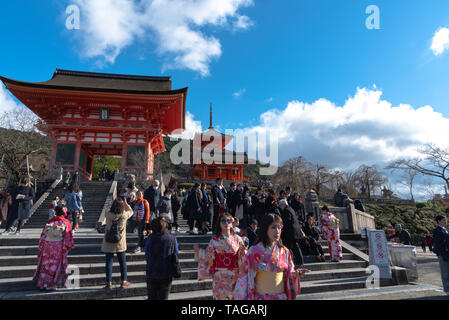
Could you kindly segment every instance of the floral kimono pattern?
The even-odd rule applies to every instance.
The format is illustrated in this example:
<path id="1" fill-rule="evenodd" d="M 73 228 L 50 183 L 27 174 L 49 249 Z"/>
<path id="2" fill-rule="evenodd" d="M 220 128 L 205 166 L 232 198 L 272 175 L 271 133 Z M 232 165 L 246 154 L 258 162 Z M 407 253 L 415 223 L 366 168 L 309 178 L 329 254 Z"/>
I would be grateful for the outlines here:
<path id="1" fill-rule="evenodd" d="M 329 250 L 331 257 L 333 261 L 339 260 L 342 256 L 342 248 L 340 244 L 340 239 L 339 220 L 331 213 L 329 212 L 323 216 L 321 221 L 323 237 L 328 241 Z"/>
<path id="2" fill-rule="evenodd" d="M 285 247 L 275 243 L 271 253 L 266 253 L 263 243 L 260 242 L 256 245 L 251 247 L 245 257 L 243 264 L 240 269 L 239 277 L 235 288 L 233 298 L 236 300 L 295 300 L 300 291 L 300 279 L 295 273 L 294 265 L 290 251 Z M 284 286 L 284 292 L 279 294 L 260 294 L 256 292 L 255 285 L 255 280 L 256 276 L 259 271 L 283 272 Z"/>
<path id="3" fill-rule="evenodd" d="M 58 241 L 47 241 L 47 236 L 45 232 L 45 227 L 41 235 L 39 246 L 37 269 L 33 278 L 38 288 L 45 289 L 53 289 L 57 287 L 64 287 L 68 276 L 67 275 L 66 271 L 68 264 L 68 252 L 74 248 L 74 243 L 70 223 L 68 220 L 62 217 L 55 217 L 47 222 L 47 224 L 54 224 L 54 225 L 65 229 L 62 236 L 62 240 Z"/>
<path id="4" fill-rule="evenodd" d="M 238 275 L 238 271 L 244 257 L 246 250 L 244 243 L 241 237 L 237 235 L 231 235 L 228 237 L 221 235 L 212 238 L 206 250 L 201 250 L 198 259 L 198 280 L 201 281 L 210 278 L 213 280 L 213 298 L 216 300 L 228 300 L 232 298 L 232 295 Z"/>

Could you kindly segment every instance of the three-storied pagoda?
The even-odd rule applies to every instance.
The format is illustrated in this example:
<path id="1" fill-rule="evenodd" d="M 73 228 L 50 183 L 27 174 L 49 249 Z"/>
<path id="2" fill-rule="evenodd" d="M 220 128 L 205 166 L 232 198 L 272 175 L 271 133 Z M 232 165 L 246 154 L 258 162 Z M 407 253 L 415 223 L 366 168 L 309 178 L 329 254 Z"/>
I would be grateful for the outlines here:
<path id="1" fill-rule="evenodd" d="M 248 165 L 248 158 L 246 153 L 233 152 L 225 149 L 234 137 L 229 135 L 223 134 L 214 129 L 212 118 L 212 103 L 210 109 L 210 125 L 209 129 L 202 133 L 196 133 L 194 141 L 201 141 L 201 150 L 197 153 L 202 155 L 200 164 L 195 165 L 192 173 L 193 177 L 202 180 L 214 180 L 219 177 L 228 180 L 236 182 L 239 181 L 249 181 L 243 177 L 243 167 Z M 205 161 L 204 154 L 210 154 L 212 159 L 213 153 L 217 151 L 220 152 L 219 161 Z"/>
<path id="2" fill-rule="evenodd" d="M 185 117 L 187 89 L 171 90 L 171 77 L 160 77 L 129 75 L 82 72 L 57 69 L 50 81 L 34 83 L 13 80 L 0 76 L 7 89 L 19 100 L 47 124 L 46 132 L 53 142 L 49 169 L 53 171 L 59 167 L 72 170 L 79 170 L 86 178 L 91 179 L 94 159 L 95 155 L 122 156 L 121 172 L 131 169 L 142 168 L 150 180 L 153 175 L 153 167 L 154 155 L 165 151 L 162 135 L 167 135 L 178 129 L 185 129 Z M 144 163 L 135 163 L 139 153 Z"/>

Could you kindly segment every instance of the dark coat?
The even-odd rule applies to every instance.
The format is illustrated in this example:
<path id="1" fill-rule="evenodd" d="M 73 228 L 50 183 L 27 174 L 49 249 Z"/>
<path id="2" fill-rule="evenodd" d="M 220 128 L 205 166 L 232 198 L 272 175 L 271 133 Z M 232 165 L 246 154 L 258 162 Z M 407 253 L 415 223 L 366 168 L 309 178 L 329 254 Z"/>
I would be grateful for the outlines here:
<path id="1" fill-rule="evenodd" d="M 234 216 L 237 205 L 238 197 L 239 192 L 237 190 L 233 191 L 234 190 L 229 190 L 226 195 L 226 200 L 227 206 L 230 211 Z"/>
<path id="2" fill-rule="evenodd" d="M 199 193 L 195 191 L 194 191 L 189 194 L 188 200 L 189 216 L 190 219 L 201 219 L 202 215 L 202 211 L 201 210 L 197 210 L 202 208 L 202 202 L 201 197 Z"/>
<path id="3" fill-rule="evenodd" d="M 173 235 L 168 233 L 164 235 L 158 234 L 151 235 L 146 241 L 145 256 L 147 263 L 147 279 L 169 279 L 173 277 L 173 255 L 178 253 L 178 247 L 176 239 Z"/>
<path id="4" fill-rule="evenodd" d="M 445 228 L 442 227 L 438 225 L 434 230 L 433 233 L 433 252 L 439 256 L 441 256 L 446 259 L 449 259 L 449 231 Z"/>
<path id="5" fill-rule="evenodd" d="M 300 222 L 305 223 L 306 221 L 305 208 L 303 203 L 301 200 L 297 201 L 297 200 L 293 198 L 290 205 L 293 210 L 295 211 Z"/>
<path id="6" fill-rule="evenodd" d="M 306 223 L 303 228 L 304 233 L 308 239 L 313 239 L 311 240 L 319 241 L 320 239 L 320 235 L 316 227 L 310 227 L 308 223 Z"/>
<path id="7" fill-rule="evenodd" d="M 279 209 L 280 215 L 283 221 L 283 225 L 284 227 L 282 231 L 281 237 L 283 241 L 287 243 L 297 241 L 301 238 L 301 228 L 296 214 L 291 207 L 287 206 L 284 210 Z"/>
<path id="8" fill-rule="evenodd" d="M 145 190 L 144 193 L 144 199 L 146 199 L 149 203 L 151 212 L 154 212 L 156 209 L 157 204 L 158 204 L 161 197 L 161 189 L 160 187 L 156 189 L 152 186 L 151 186 Z"/>
<path id="9" fill-rule="evenodd" d="M 221 190 L 218 185 L 215 185 L 212 189 L 212 200 L 214 205 L 218 205 L 217 199 L 217 197 L 221 205 L 222 204 L 223 204 L 226 197 L 226 191 L 224 188 L 224 186 Z"/>
<path id="10" fill-rule="evenodd" d="M 257 236 L 257 232 L 256 232 L 250 227 L 248 227 L 247 230 L 247 237 L 249 241 L 249 247 L 253 246 L 255 243 Z"/>
<path id="11" fill-rule="evenodd" d="M 177 215 L 179 210 L 181 207 L 180 201 L 176 195 L 173 195 L 171 198 L 171 203 L 173 215 Z"/>
<path id="12" fill-rule="evenodd" d="M 265 213 L 275 213 L 277 208 L 278 208 L 278 203 L 276 199 L 268 197 L 265 202 Z"/>
<path id="13" fill-rule="evenodd" d="M 258 195 L 254 195 L 252 198 L 252 202 L 251 209 L 253 216 L 259 223 L 260 224 L 262 219 L 265 214 L 265 204 L 260 202 L 260 200 L 265 199 L 265 201 L 267 201 L 263 195 L 260 198 Z"/>
<path id="14" fill-rule="evenodd" d="M 400 242 L 401 243 L 405 245 L 410 245 L 412 244 L 412 240 L 410 234 L 407 230 L 403 229 L 399 232 L 397 232 L 393 235 L 388 237 L 388 239 L 391 239 L 397 237 L 399 238 Z"/>
<path id="15" fill-rule="evenodd" d="M 35 193 L 33 189 L 34 188 L 28 187 L 18 186 L 12 195 L 13 202 L 12 206 L 12 210 L 17 212 L 17 216 L 19 220 L 25 220 L 30 218 L 31 202 L 33 199 L 34 201 Z M 19 195 L 20 194 L 25 195 L 25 199 L 16 199 L 17 195 Z"/>
<path id="16" fill-rule="evenodd" d="M 173 216 L 171 199 L 165 196 L 164 196 L 160 198 L 159 202 L 155 211 L 156 211 L 158 216 L 165 216 L 169 218 L 170 223 L 173 223 L 174 222 L 174 218 Z"/>

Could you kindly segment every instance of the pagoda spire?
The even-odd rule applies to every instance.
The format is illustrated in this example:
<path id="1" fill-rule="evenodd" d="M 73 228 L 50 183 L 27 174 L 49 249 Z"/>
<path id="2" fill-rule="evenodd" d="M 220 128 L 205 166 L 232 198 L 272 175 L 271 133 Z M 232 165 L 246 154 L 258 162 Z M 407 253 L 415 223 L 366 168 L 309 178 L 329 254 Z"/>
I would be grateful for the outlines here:
<path id="1" fill-rule="evenodd" d="M 212 103 L 210 103 L 210 125 L 209 129 L 213 129 L 213 114 L 212 107 Z"/>

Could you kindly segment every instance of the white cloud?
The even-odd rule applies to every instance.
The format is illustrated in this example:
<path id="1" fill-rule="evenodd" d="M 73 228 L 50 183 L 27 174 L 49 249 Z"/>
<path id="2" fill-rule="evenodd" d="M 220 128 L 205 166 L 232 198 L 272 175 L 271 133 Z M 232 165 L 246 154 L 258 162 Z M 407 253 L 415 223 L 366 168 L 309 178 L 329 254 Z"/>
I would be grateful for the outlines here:
<path id="1" fill-rule="evenodd" d="M 186 128 L 182 134 L 174 135 L 172 135 L 173 137 L 183 139 L 193 139 L 196 133 L 200 133 L 203 132 L 201 122 L 199 121 L 194 120 L 194 115 L 187 111 L 186 114 L 186 120 L 185 118 L 186 124 L 185 126 Z"/>
<path id="2" fill-rule="evenodd" d="M 390 102 L 381 99 L 382 91 L 375 89 L 359 88 L 354 96 L 349 98 L 342 107 L 324 98 L 311 103 L 306 103 L 299 101 L 292 101 L 282 110 L 274 109 L 261 114 L 259 125 L 243 129 L 243 134 L 266 133 L 279 139 L 279 159 L 280 163 L 292 157 L 302 156 L 310 161 L 344 169 L 354 168 L 362 164 L 385 164 L 394 159 L 401 157 L 418 156 L 416 148 L 423 144 L 431 142 L 444 147 L 448 146 L 447 131 L 449 120 L 429 106 L 415 108 L 404 103 L 394 107 Z M 251 144 L 248 151 L 255 148 L 255 144 Z"/>
<path id="3" fill-rule="evenodd" d="M 81 32 L 85 48 L 84 54 L 88 57 L 103 57 L 107 63 L 113 63 L 122 51 L 139 39 L 144 42 L 149 38 L 155 42 L 157 47 L 156 51 L 164 58 L 163 69 L 185 68 L 199 72 L 203 77 L 209 75 L 209 65 L 212 60 L 220 57 L 222 52 L 220 41 L 214 37 L 205 34 L 205 27 L 212 26 L 217 26 L 234 30 L 247 30 L 252 24 L 250 18 L 238 13 L 239 9 L 253 4 L 253 0 L 142 0 L 138 2 L 125 0 L 74 0 L 81 8 Z"/>
<path id="4" fill-rule="evenodd" d="M 4 88 L 3 84 L 0 84 L 0 114 L 14 110 L 18 108 L 23 108 L 23 106 L 15 101 L 12 97 L 12 96 L 6 88 Z"/>
<path id="5" fill-rule="evenodd" d="M 432 40 L 431 49 L 433 52 L 435 56 L 441 55 L 445 51 L 449 48 L 449 28 L 440 28 L 440 29 L 436 31 Z"/>
<path id="6" fill-rule="evenodd" d="M 244 88 L 238 91 L 233 93 L 233 97 L 236 99 L 242 98 L 241 97 L 246 91 L 246 89 Z"/>

